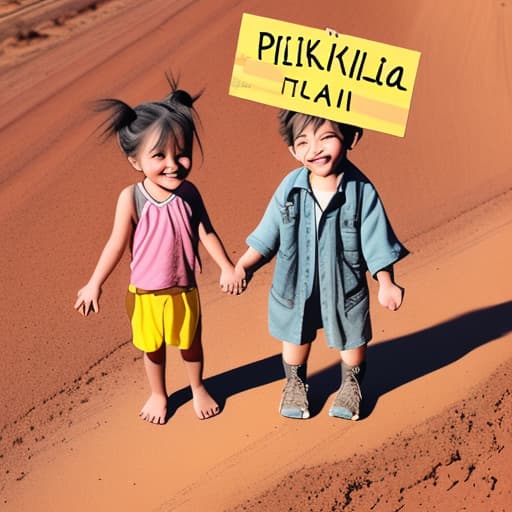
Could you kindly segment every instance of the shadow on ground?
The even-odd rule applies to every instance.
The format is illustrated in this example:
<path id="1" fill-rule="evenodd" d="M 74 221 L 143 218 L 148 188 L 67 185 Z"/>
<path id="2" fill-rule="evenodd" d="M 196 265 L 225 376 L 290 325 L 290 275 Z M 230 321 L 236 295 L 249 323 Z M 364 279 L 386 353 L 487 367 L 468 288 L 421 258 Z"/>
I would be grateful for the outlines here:
<path id="1" fill-rule="evenodd" d="M 512 331 L 512 301 L 503 303 L 467 313 L 437 325 L 401 337 L 368 346 L 368 367 L 363 385 L 364 399 L 362 417 L 369 415 L 374 408 L 380 396 L 398 387 L 452 363 L 476 348 L 506 335 Z M 236 368 L 206 379 L 205 384 L 222 409 L 229 397 L 247 390 L 279 380 L 284 377 L 280 353 L 267 358 Z M 338 389 L 340 382 L 340 368 L 337 363 L 323 370 L 309 376 L 308 382 L 310 389 L 310 410 L 312 417 L 321 411 L 330 395 Z M 190 387 L 179 389 L 168 397 L 168 419 L 180 407 L 191 399 Z"/>

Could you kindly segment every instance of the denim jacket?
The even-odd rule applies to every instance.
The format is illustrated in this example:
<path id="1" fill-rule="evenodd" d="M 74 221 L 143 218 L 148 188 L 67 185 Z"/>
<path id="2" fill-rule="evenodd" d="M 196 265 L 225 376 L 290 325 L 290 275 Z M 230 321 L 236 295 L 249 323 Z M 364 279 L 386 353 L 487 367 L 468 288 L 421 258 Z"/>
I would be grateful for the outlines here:
<path id="1" fill-rule="evenodd" d="M 371 337 L 371 327 L 369 315 L 369 297 L 366 276 L 367 269 L 374 277 L 378 271 L 390 266 L 409 253 L 393 232 L 377 193 L 370 181 L 349 161 L 345 159 L 343 176 L 338 190 L 322 215 L 317 230 L 315 216 L 315 201 L 309 182 L 309 171 L 304 167 L 298 168 L 286 176 L 275 192 L 258 226 L 247 238 L 247 244 L 264 256 L 268 260 L 277 255 L 272 285 L 269 297 L 269 329 L 271 334 L 280 340 L 295 343 L 301 343 L 305 304 L 312 292 L 316 274 L 318 278 L 322 320 L 328 345 L 342 350 L 347 341 L 352 345 L 366 343 Z"/>

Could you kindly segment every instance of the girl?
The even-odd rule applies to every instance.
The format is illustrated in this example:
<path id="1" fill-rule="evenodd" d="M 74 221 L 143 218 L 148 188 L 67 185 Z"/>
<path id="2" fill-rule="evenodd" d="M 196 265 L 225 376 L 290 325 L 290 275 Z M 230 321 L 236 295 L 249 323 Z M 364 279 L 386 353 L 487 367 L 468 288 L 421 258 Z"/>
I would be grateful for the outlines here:
<path id="1" fill-rule="evenodd" d="M 74 307 L 84 316 L 98 311 L 102 285 L 118 263 L 127 245 L 131 248 L 131 274 L 126 303 L 131 322 L 134 345 L 144 352 L 144 364 L 151 391 L 151 395 L 140 412 L 140 417 L 146 421 L 158 424 L 165 424 L 167 412 L 167 395 L 165 379 L 166 344 L 179 347 L 191 386 L 195 413 L 201 419 L 212 417 L 219 412 L 219 406 L 205 388 L 202 377 L 203 367 L 203 352 L 201 338 L 201 311 L 195 276 L 196 265 L 200 263 L 198 257 L 198 239 L 220 268 L 220 284 L 224 292 L 236 294 L 242 290 L 242 282 L 236 279 L 233 266 L 212 226 L 198 190 L 187 178 L 192 168 L 193 142 L 195 138 L 202 150 L 196 127 L 196 114 L 193 104 L 198 96 L 193 98 L 171 81 L 171 94 L 162 100 L 140 104 L 133 109 L 123 102 L 115 99 L 100 100 L 97 104 L 98 111 L 110 111 L 104 132 L 107 136 L 116 135 L 122 150 L 133 167 L 144 175 L 141 181 L 122 190 L 118 199 L 112 231 L 89 282 L 80 290 Z"/>

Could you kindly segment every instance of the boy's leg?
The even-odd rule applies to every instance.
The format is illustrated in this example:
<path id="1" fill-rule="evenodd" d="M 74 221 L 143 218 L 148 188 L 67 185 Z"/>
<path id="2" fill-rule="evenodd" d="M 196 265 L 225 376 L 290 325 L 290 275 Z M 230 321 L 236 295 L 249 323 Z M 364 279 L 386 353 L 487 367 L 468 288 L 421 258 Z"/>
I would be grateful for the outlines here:
<path id="1" fill-rule="evenodd" d="M 341 351 L 340 352 L 341 361 L 349 366 L 357 366 L 362 364 L 366 359 L 367 345 L 365 344 L 357 348 Z"/>
<path id="2" fill-rule="evenodd" d="M 361 347 L 340 352 L 341 360 L 342 382 L 329 411 L 329 415 L 345 419 L 358 420 L 360 415 L 360 404 L 362 397 L 360 386 L 366 369 L 366 344 Z"/>
<path id="3" fill-rule="evenodd" d="M 283 359 L 287 364 L 292 365 L 301 365 L 306 364 L 308 359 L 311 347 L 311 343 L 299 345 L 292 343 L 287 342 L 283 342 L 282 353 Z"/>
<path id="4" fill-rule="evenodd" d="M 203 373 L 204 359 L 201 338 L 201 327 L 199 323 L 192 345 L 189 349 L 180 351 L 188 376 L 192 392 L 194 410 L 199 419 L 206 419 L 216 415 L 221 411 L 217 403 L 211 396 L 206 389 L 203 382 Z"/>
<path id="5" fill-rule="evenodd" d="M 287 381 L 283 392 L 279 408 L 280 414 L 286 417 L 300 419 L 304 419 L 309 418 L 309 413 L 307 395 L 307 386 L 306 382 L 307 374 L 307 361 L 311 347 L 310 343 L 299 345 L 283 342 L 283 365 Z"/>
<path id="6" fill-rule="evenodd" d="M 144 352 L 144 364 L 151 391 L 151 395 L 141 410 L 139 416 L 146 421 L 157 424 L 164 424 L 166 419 L 167 409 L 167 394 L 165 380 L 166 356 L 166 347 L 163 342 L 162 345 L 156 352 Z"/>

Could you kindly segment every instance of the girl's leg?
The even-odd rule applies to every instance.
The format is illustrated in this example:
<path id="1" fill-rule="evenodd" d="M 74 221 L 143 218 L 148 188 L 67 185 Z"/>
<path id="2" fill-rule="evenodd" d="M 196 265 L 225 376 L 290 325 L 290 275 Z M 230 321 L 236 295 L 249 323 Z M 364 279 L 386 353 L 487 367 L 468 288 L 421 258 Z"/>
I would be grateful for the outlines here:
<path id="1" fill-rule="evenodd" d="M 329 415 L 341 418 L 355 420 L 359 419 L 360 411 L 360 403 L 362 399 L 362 395 L 360 387 L 366 368 L 366 344 L 355 349 L 340 351 L 341 362 L 342 382 L 329 411 Z"/>
<path id="2" fill-rule="evenodd" d="M 166 347 L 164 343 L 157 351 L 149 353 L 144 352 L 144 364 L 151 391 L 150 397 L 145 404 L 139 414 L 142 419 L 151 423 L 164 424 L 166 419 L 167 409 L 167 394 L 165 380 L 166 356 Z"/>
<path id="3" fill-rule="evenodd" d="M 211 396 L 206 389 L 203 382 L 203 374 L 204 358 L 201 337 L 201 327 L 199 323 L 192 345 L 188 350 L 181 350 L 182 357 L 188 376 L 192 392 L 194 410 L 199 419 L 206 419 L 216 415 L 221 411 L 217 403 Z"/>
<path id="4" fill-rule="evenodd" d="M 307 387 L 306 383 L 307 373 L 307 361 L 310 353 L 311 343 L 300 345 L 287 342 L 283 342 L 283 349 L 282 353 L 283 361 L 283 365 L 287 381 L 283 391 L 279 409 L 280 414 L 286 417 L 300 419 L 304 419 L 309 418 L 309 406 L 307 398 Z"/>

